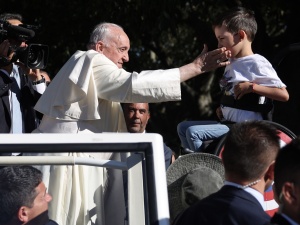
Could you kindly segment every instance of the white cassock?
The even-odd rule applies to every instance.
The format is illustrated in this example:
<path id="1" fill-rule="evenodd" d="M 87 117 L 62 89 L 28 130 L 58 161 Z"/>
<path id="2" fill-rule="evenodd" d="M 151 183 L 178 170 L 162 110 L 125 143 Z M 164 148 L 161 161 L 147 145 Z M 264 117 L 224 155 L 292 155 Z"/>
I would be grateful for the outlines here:
<path id="1" fill-rule="evenodd" d="M 179 69 L 159 70 L 136 72 L 131 73 L 119 68 L 110 60 L 102 54 L 92 50 L 87 51 L 77 51 L 60 70 L 37 103 L 35 109 L 44 115 L 42 122 L 35 132 L 40 133 L 86 133 L 91 132 L 95 133 L 108 132 L 127 132 L 125 121 L 120 102 L 138 103 L 151 102 L 176 101 L 181 99 L 180 79 Z M 88 166 L 43 166 L 38 168 L 44 172 L 44 182 L 48 185 L 49 193 L 54 197 L 49 207 L 50 218 L 55 220 L 61 225 L 81 225 L 90 224 L 123 225 L 125 214 L 122 171 Z M 74 155 L 82 157 L 90 157 L 102 159 L 115 159 L 120 160 L 122 156 L 118 153 L 66 153 L 63 155 Z M 57 153 L 46 153 L 40 155 L 57 155 Z"/>

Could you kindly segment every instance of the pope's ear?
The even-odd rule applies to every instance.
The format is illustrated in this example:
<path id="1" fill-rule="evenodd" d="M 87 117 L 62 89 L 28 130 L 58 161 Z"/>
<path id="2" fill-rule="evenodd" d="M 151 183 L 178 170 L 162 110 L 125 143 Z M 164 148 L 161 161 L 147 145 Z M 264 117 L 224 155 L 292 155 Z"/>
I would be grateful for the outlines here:
<path id="1" fill-rule="evenodd" d="M 95 46 L 96 49 L 95 50 L 99 52 L 102 52 L 105 46 L 105 45 L 102 41 L 98 41 Z"/>

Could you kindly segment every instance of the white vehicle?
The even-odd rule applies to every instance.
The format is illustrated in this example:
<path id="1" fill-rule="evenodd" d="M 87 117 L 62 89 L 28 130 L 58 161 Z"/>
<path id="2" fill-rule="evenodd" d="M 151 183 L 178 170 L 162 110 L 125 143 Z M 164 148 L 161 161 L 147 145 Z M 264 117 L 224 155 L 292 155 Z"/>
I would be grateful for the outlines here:
<path id="1" fill-rule="evenodd" d="M 123 197 L 125 194 L 128 208 L 126 215 L 126 220 L 121 224 L 136 225 L 169 225 L 169 211 L 167 189 L 162 137 L 158 134 L 151 134 L 104 133 L 100 134 L 4 134 L 0 134 L 0 153 L 5 153 L 20 152 L 24 155 L 15 157 L 9 156 L 0 156 L 0 165 L 30 165 L 39 166 L 44 165 L 43 168 L 51 168 L 49 171 L 53 172 L 53 168 L 66 168 L 83 166 L 85 169 L 93 167 L 104 169 L 105 168 L 122 171 L 128 171 L 125 174 L 127 182 L 123 182 L 124 188 Z M 88 214 L 84 211 L 79 210 L 76 215 L 80 218 L 85 218 L 83 224 L 77 220 L 68 223 L 57 221 L 60 225 L 95 225 L 117 225 L 107 221 L 113 218 L 102 219 L 103 212 L 97 212 L 97 207 L 88 209 Z M 99 159 L 91 157 L 82 157 L 76 153 L 114 153 L 123 155 L 120 160 L 113 160 Z M 52 209 L 58 209 L 62 210 L 61 205 L 54 199 L 59 198 L 59 193 L 51 193 L 53 198 Z M 47 156 L 39 156 L 39 153 L 47 153 Z M 100 179 L 98 175 L 91 178 L 96 180 Z M 117 209 L 114 216 L 118 216 Z M 87 194 L 87 199 L 91 196 Z M 84 176 L 89 176 L 92 174 L 88 174 Z M 99 205 L 106 204 L 104 202 Z"/>

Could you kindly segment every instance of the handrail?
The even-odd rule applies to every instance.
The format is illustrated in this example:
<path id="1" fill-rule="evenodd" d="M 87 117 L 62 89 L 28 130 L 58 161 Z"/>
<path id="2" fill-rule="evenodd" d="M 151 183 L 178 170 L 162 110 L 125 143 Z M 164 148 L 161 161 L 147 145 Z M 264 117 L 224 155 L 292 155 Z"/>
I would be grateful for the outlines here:
<path id="1" fill-rule="evenodd" d="M 16 157 L 8 156 L 1 156 L 0 159 L 0 165 L 6 165 L 4 166 L 13 165 L 21 165 L 19 164 L 26 165 L 83 165 L 94 166 L 110 168 L 125 170 L 129 169 L 128 168 L 126 162 L 122 162 L 111 160 L 105 160 L 89 158 L 85 157 L 65 156 L 14 156 Z"/>

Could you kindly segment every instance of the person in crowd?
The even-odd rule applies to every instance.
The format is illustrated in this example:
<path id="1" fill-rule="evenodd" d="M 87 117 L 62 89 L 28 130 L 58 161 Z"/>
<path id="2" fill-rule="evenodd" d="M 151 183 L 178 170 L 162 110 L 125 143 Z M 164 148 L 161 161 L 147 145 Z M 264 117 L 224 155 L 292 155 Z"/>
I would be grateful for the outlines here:
<path id="1" fill-rule="evenodd" d="M 274 182 L 273 187 L 275 198 L 279 205 L 279 210 L 272 218 L 270 224 L 277 225 L 299 225 L 300 223 L 300 164 L 299 165 L 300 157 L 300 137 L 297 138 L 282 148 L 279 153 L 276 159 L 274 173 Z"/>
<path id="2" fill-rule="evenodd" d="M 53 198 L 47 193 L 47 189 L 42 181 L 42 172 L 31 166 L 6 166 L 0 170 L 0 225 L 21 225 L 25 224 L 40 225 L 58 225 L 54 220 L 49 220 L 48 213 L 48 204 Z"/>
<path id="3" fill-rule="evenodd" d="M 150 118 L 150 113 L 149 104 L 147 103 L 123 103 L 122 106 L 123 111 L 127 129 L 129 133 L 146 133 L 146 129 L 148 122 Z M 166 170 L 170 165 L 172 157 L 172 150 L 164 143 L 163 142 L 164 154 L 165 166 Z M 127 179 L 128 175 L 127 171 L 123 171 L 123 176 L 125 195 L 126 214 L 128 215 L 128 196 L 127 192 L 128 188 L 128 184 Z"/>
<path id="4" fill-rule="evenodd" d="M 196 152 L 203 151 L 205 147 L 204 142 L 210 141 L 218 138 L 228 132 L 229 128 L 227 125 L 236 122 L 240 122 L 248 120 L 255 120 L 270 119 L 270 113 L 273 107 L 272 100 L 283 101 L 288 101 L 289 97 L 286 86 L 280 79 L 269 61 L 262 56 L 253 52 L 252 45 L 257 29 L 257 25 L 253 11 L 241 7 L 237 7 L 229 10 L 219 16 L 213 24 L 214 33 L 218 41 L 218 47 L 224 47 L 231 51 L 230 64 L 226 66 L 222 79 L 220 81 L 220 85 L 223 95 L 220 100 L 221 105 L 216 111 L 219 121 L 184 121 L 178 124 L 177 131 L 183 148 L 187 152 Z"/>
<path id="5" fill-rule="evenodd" d="M 224 167 L 221 158 L 215 155 L 207 153 L 200 153 L 196 154 L 191 154 L 183 155 L 177 158 L 170 166 L 167 171 L 167 183 L 169 204 L 170 218 L 170 225 L 176 217 L 184 210 L 196 203 L 200 200 L 219 190 L 223 186 L 225 178 L 224 171 Z"/>
<path id="6" fill-rule="evenodd" d="M 220 224 L 233 225 L 239 224 L 248 225 L 252 224 L 261 225 L 266 223 L 270 220 L 270 216 L 264 211 L 264 191 L 272 184 L 274 176 L 274 166 L 275 160 L 280 148 L 280 143 L 278 133 L 275 127 L 271 124 L 265 121 L 247 121 L 234 124 L 228 132 L 223 151 L 222 156 L 225 172 L 225 179 L 224 186 L 218 191 L 199 201 L 181 213 L 175 220 L 174 225 L 194 225 L 198 224 L 205 225 L 212 224 L 216 225 Z"/>
<path id="7" fill-rule="evenodd" d="M 46 88 L 45 81 L 40 73 L 39 69 L 30 69 L 25 67 L 21 62 L 17 62 L 18 57 L 16 52 L 27 47 L 26 41 L 32 36 L 35 36 L 28 29 L 18 26 L 22 24 L 22 15 L 6 13 L 0 15 L 0 24 L 4 24 L 0 27 L 9 27 L 9 32 L 0 34 L 0 88 L 1 86 L 0 95 L 1 100 L 0 107 L 0 133 L 31 133 L 37 126 L 40 119 L 36 114 L 34 107 L 37 101 Z M 18 32 L 23 32 L 28 33 L 28 38 L 23 38 L 25 35 L 19 35 Z"/>
<path id="8" fill-rule="evenodd" d="M 128 132 L 133 133 L 145 133 L 146 131 L 146 127 L 150 118 L 150 114 L 149 105 L 148 103 L 123 103 L 122 105 L 126 124 Z M 164 147 L 165 165 L 166 169 L 168 168 L 171 162 L 172 158 L 172 151 L 164 142 Z"/>
<path id="9" fill-rule="evenodd" d="M 181 96 L 180 83 L 206 72 L 228 64 L 227 59 L 231 54 L 225 47 L 208 52 L 206 46 L 200 55 L 190 63 L 181 67 L 172 69 L 135 72 L 128 72 L 122 69 L 124 63 L 129 62 L 130 41 L 123 28 L 116 24 L 104 22 L 97 25 L 92 32 L 88 45 L 88 51 L 78 51 L 69 59 L 52 80 L 44 93 L 37 103 L 35 109 L 44 115 L 40 125 L 34 132 L 41 133 L 73 133 L 128 132 L 120 102 L 156 102 L 180 100 Z M 81 212 L 88 212 L 96 206 L 97 218 L 100 224 L 124 224 L 126 215 L 123 185 L 122 171 L 108 169 L 79 166 L 74 167 L 60 166 L 43 166 L 41 169 L 44 175 L 43 181 L 49 185 L 49 193 L 60 196 L 49 207 L 49 215 L 59 223 L 63 225 L 67 223 L 78 224 L 88 223 L 93 215 L 89 213 L 85 215 Z M 71 153 L 70 154 L 82 157 L 92 157 L 98 159 L 121 160 L 121 153 Z M 92 174 L 96 174 L 102 179 L 91 179 Z M 89 182 L 88 193 L 84 192 L 86 182 Z M 43 155 L 50 155 L 53 153 L 44 153 Z"/>

